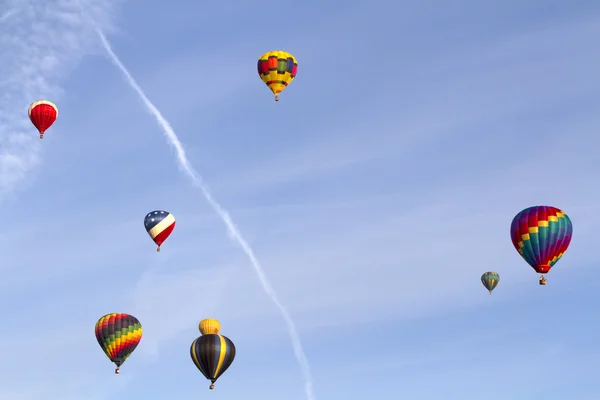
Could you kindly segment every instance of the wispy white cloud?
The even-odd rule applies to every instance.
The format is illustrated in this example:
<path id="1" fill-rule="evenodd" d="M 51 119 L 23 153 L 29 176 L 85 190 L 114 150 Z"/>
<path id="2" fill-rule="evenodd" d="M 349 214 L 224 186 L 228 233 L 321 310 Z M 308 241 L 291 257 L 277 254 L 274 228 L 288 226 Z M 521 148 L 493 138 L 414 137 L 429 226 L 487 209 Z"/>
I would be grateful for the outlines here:
<path id="1" fill-rule="evenodd" d="M 41 163 L 44 143 L 52 140 L 54 135 L 61 135 L 61 119 L 65 114 L 60 105 L 60 99 L 65 97 L 61 85 L 86 54 L 90 53 L 93 48 L 89 28 L 78 18 L 77 1 L 61 0 L 40 2 L 24 0 L 9 0 L 3 3 L 5 10 L 0 18 L 0 109 L 0 197 L 9 196 L 26 181 Z M 53 333 L 46 329 L 42 335 L 25 336 L 23 325 L 1 340 L 6 344 L 1 350 L 10 362 L 2 374 L 1 397 L 37 400 L 41 398 L 51 398 L 64 400 L 81 397 L 81 388 L 91 386 L 90 375 L 74 367 L 78 340 L 65 331 L 66 327 Z M 30 103 L 42 97 L 58 102 L 59 118 L 44 141 L 40 140 L 27 115 L 27 109 Z M 111 31 L 112 12 L 119 1 L 83 1 L 89 2 L 91 11 L 102 26 Z M 10 276 L 11 289 L 23 288 L 30 279 L 36 277 L 35 266 L 39 266 L 41 262 L 35 262 L 17 270 L 23 273 L 20 280 L 12 271 L 4 271 L 5 276 Z M 13 260 L 8 253 L 2 267 L 10 267 L 28 258 L 22 253 Z M 58 360 L 61 354 L 72 352 L 73 356 L 64 363 Z M 39 345 L 45 335 L 54 344 L 50 346 Z M 31 236 L 25 235 L 19 243 L 30 240 Z M 74 334 L 83 341 L 87 337 Z M 69 375 L 69 380 L 60 380 Z M 44 254 L 37 253 L 42 259 Z M 45 363 L 52 359 L 52 364 Z M 26 227 L 34 229 L 31 224 Z"/>
<path id="2" fill-rule="evenodd" d="M 6 195 L 41 163 L 42 143 L 38 137 L 27 116 L 27 109 L 30 103 L 41 98 L 59 100 L 63 95 L 61 83 L 85 55 L 90 53 L 91 44 L 89 28 L 79 18 L 77 0 L 62 0 L 39 2 L 24 0 L 10 0 L 4 3 L 6 10 L 1 16 L 0 37 L 0 45 L 2 49 L 0 56 L 0 107 L 3 111 L 0 115 L 0 195 Z M 93 1 L 81 0 L 90 4 L 90 11 L 103 27 L 111 29 L 111 14 L 118 0 Z M 54 134 L 60 134 L 60 119 L 61 113 L 59 104 L 59 120 L 52 128 L 47 139 L 51 141 Z"/>

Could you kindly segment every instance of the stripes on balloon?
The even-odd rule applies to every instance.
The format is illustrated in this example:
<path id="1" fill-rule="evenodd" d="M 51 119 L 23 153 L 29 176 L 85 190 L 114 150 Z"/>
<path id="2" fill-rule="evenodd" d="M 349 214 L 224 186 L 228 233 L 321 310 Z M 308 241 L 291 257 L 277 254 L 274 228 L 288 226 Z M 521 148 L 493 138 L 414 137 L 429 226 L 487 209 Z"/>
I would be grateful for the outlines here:
<path id="1" fill-rule="evenodd" d="M 95 328 L 95 333 L 97 341 L 109 359 L 116 365 L 115 374 L 119 374 L 120 367 L 133 352 L 142 339 L 142 327 L 139 321 L 133 316 L 122 313 L 111 313 L 100 318 L 97 322 Z"/>
<path id="2" fill-rule="evenodd" d="M 271 51 L 264 54 L 259 58 L 257 66 L 259 76 L 273 93 L 275 97 L 275 101 L 279 101 L 278 94 L 280 93 L 293 81 L 297 73 L 298 65 L 296 58 L 288 52 L 282 51 Z"/>
<path id="3" fill-rule="evenodd" d="M 47 100 L 39 100 L 34 102 L 29 106 L 28 113 L 30 119 L 32 123 L 38 130 L 40 135 L 40 139 L 43 139 L 45 131 L 51 127 L 56 120 L 58 115 L 58 109 L 55 104 Z"/>
<path id="4" fill-rule="evenodd" d="M 190 354 L 193 362 L 200 371 L 207 379 L 211 381 L 210 390 L 214 389 L 214 385 L 218 378 L 230 367 L 234 360 L 236 355 L 236 348 L 232 341 L 228 338 L 219 334 L 220 330 L 220 325 L 219 321 L 212 319 L 205 319 L 199 323 L 199 328 L 202 335 L 194 340 L 190 349 Z"/>
<path id="5" fill-rule="evenodd" d="M 144 220 L 144 225 L 147 232 L 151 238 L 157 245 L 157 251 L 160 251 L 161 246 L 170 235 L 174 229 L 176 221 L 172 214 L 163 210 L 156 210 L 147 214 Z"/>
<path id="6" fill-rule="evenodd" d="M 499 274 L 495 272 L 485 272 L 481 277 L 481 281 L 485 288 L 489 291 L 489 292 L 491 296 L 492 292 L 497 286 L 500 280 Z"/>
<path id="7" fill-rule="evenodd" d="M 538 273 L 545 274 L 560 260 L 566 251 L 572 239 L 573 227 L 570 218 L 560 209 L 550 206 L 534 206 L 523 210 L 514 217 L 511 226 L 511 239 L 515 248 L 526 262 Z M 546 279 L 541 275 L 540 284 L 545 286 Z"/>

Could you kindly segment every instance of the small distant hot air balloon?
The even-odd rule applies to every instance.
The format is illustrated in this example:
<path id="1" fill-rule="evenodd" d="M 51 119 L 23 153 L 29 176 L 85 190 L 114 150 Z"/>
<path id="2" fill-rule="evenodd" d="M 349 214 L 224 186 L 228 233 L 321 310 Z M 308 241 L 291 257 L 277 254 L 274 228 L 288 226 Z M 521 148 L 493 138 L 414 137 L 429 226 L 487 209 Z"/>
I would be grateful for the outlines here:
<path id="1" fill-rule="evenodd" d="M 259 76 L 262 80 L 269 88 L 275 96 L 275 100 L 279 101 L 278 94 L 282 92 L 293 80 L 297 74 L 298 64 L 296 58 L 292 55 L 284 51 L 272 51 L 264 54 L 259 58 L 257 67 Z"/>
<path id="2" fill-rule="evenodd" d="M 50 128 L 56 120 L 58 115 L 58 111 L 57 106 L 53 103 L 47 100 L 38 100 L 31 104 L 28 110 L 29 117 L 32 123 L 38 130 L 40 134 L 40 139 L 42 139 L 44 134 L 46 130 Z"/>
<path id="3" fill-rule="evenodd" d="M 485 288 L 487 288 L 491 296 L 492 292 L 497 286 L 499 282 L 500 278 L 498 273 L 494 272 L 485 272 L 481 277 L 481 281 Z"/>
<path id="4" fill-rule="evenodd" d="M 199 328 L 202 335 L 194 340 L 191 346 L 190 351 L 191 357 L 195 365 L 206 378 L 211 381 L 210 390 L 214 389 L 214 385 L 217 380 L 231 365 L 236 355 L 236 349 L 232 341 L 228 338 L 219 334 L 220 330 L 220 322 L 211 318 L 200 321 Z"/>
<path id="5" fill-rule="evenodd" d="M 570 218 L 560 209 L 549 206 L 533 206 L 522 211 L 515 216 L 511 225 L 511 239 L 515 248 L 523 258 L 537 273 L 546 274 L 558 261 L 565 253 L 572 239 L 573 228 Z M 540 285 L 546 285 L 546 280 L 542 274 L 539 280 Z"/>
<path id="6" fill-rule="evenodd" d="M 95 329 L 95 334 L 98 342 L 110 361 L 116 364 L 115 374 L 119 374 L 119 368 L 132 353 L 140 342 L 142 337 L 142 327 L 139 321 L 134 317 L 130 315 L 122 313 L 112 313 L 101 317 L 96 324 Z"/>
<path id="7" fill-rule="evenodd" d="M 147 232 L 152 239 L 158 246 L 157 251 L 160 251 L 160 247 L 163 243 L 170 235 L 174 229 L 176 221 L 173 215 L 167 211 L 159 210 L 148 213 L 144 220 L 144 225 Z"/>

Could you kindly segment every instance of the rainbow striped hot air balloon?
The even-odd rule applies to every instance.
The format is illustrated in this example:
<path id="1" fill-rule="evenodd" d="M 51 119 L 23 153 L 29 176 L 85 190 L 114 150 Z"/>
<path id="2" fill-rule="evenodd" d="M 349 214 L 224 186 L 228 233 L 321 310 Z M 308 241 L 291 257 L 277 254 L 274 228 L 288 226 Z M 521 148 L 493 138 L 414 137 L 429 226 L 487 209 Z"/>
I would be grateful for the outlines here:
<path id="1" fill-rule="evenodd" d="M 139 321 L 133 316 L 122 313 L 112 313 L 103 316 L 97 322 L 95 328 L 95 335 L 99 344 L 109 359 L 116 365 L 115 374 L 119 374 L 120 367 L 133 352 L 142 339 L 142 327 Z"/>
<path id="2" fill-rule="evenodd" d="M 163 243 L 170 235 L 173 231 L 176 223 L 174 216 L 169 212 L 162 210 L 156 210 L 147 214 L 144 220 L 144 225 L 147 232 L 151 238 L 157 245 L 157 251 L 160 251 L 160 248 Z"/>
<path id="3" fill-rule="evenodd" d="M 545 274 L 552 268 L 565 253 L 572 239 L 573 228 L 570 218 L 560 209 L 549 206 L 533 206 L 522 211 L 515 216 L 511 225 L 511 239 L 515 248 L 527 263 L 538 273 Z M 546 279 L 541 275 L 539 284 L 546 285 Z"/>

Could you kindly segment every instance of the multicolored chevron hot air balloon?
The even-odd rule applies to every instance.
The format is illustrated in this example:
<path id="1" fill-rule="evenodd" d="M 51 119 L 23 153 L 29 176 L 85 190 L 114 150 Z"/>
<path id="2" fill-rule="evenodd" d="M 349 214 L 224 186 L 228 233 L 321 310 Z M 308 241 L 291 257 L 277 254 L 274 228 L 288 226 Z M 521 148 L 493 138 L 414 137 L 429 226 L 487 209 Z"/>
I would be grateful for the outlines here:
<path id="1" fill-rule="evenodd" d="M 122 313 L 112 313 L 101 317 L 96 324 L 95 329 L 95 334 L 98 342 L 110 361 L 116 364 L 115 374 L 119 374 L 119 368 L 132 353 L 140 342 L 142 337 L 142 327 L 139 321 L 134 317 L 130 315 Z"/>
<path id="2" fill-rule="evenodd" d="M 534 206 L 526 209 L 517 214 L 514 218 L 511 225 L 511 237 L 514 247 L 528 264 L 538 273 L 545 274 L 552 268 L 565 253 L 572 239 L 573 228 L 570 218 L 560 209 L 549 206 Z M 546 279 L 541 275 L 539 285 L 546 285 Z"/>
<path id="3" fill-rule="evenodd" d="M 282 51 L 272 51 L 264 54 L 259 58 L 257 67 L 259 76 L 262 80 L 269 88 L 275 96 L 275 100 L 279 101 L 278 94 L 280 93 L 291 83 L 297 74 L 298 64 L 296 58 L 288 52 Z"/>
<path id="4" fill-rule="evenodd" d="M 57 106 L 53 103 L 47 100 L 38 100 L 31 104 L 28 110 L 28 114 L 30 119 L 32 123 L 38 130 L 40 135 L 41 140 L 46 130 L 50 128 L 56 120 L 58 115 L 58 111 Z"/>
<path id="5" fill-rule="evenodd" d="M 170 236 L 176 224 L 176 220 L 172 214 L 166 211 L 160 210 L 149 212 L 144 220 L 144 225 L 147 232 L 152 239 L 158 246 L 157 251 L 160 251 L 161 246 L 166 239 Z"/>
<path id="6" fill-rule="evenodd" d="M 485 272 L 481 277 L 481 281 L 485 288 L 487 288 L 491 296 L 492 292 L 497 286 L 499 282 L 500 278 L 498 273 L 494 272 Z"/>
<path id="7" fill-rule="evenodd" d="M 210 390 L 214 389 L 214 384 L 217 380 L 231 365 L 236 355 L 236 349 L 232 341 L 228 338 L 219 334 L 220 330 L 220 325 L 219 321 L 212 319 L 206 319 L 200 322 L 199 327 L 202 335 L 193 341 L 190 351 L 191 357 L 195 365 L 205 377 L 211 381 Z"/>

